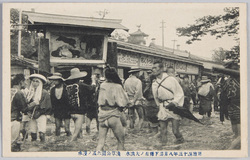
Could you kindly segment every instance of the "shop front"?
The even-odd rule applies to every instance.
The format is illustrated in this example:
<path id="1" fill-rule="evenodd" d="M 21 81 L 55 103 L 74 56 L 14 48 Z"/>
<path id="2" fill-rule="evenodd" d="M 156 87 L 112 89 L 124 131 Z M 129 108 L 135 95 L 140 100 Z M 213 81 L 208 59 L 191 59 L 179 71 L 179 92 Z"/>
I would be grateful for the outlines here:
<path id="1" fill-rule="evenodd" d="M 118 54 L 117 52 L 118 59 L 117 57 L 118 63 L 118 72 L 120 77 L 124 79 L 128 78 L 128 71 L 132 68 L 139 68 L 143 71 L 140 72 L 145 72 L 151 70 L 155 61 L 162 61 L 165 67 L 165 69 L 169 67 L 173 67 L 175 69 L 176 73 L 180 75 L 181 78 L 185 75 L 189 75 L 190 79 L 191 80 L 195 79 L 195 76 L 199 76 L 200 74 L 202 65 L 201 64 L 194 61 L 184 60 L 180 60 L 172 58 L 170 58 L 166 55 L 167 56 L 161 55 L 155 55 L 157 54 L 152 55 L 148 55 L 148 53 L 143 50 L 133 50 L 132 51 L 131 46 L 129 50 L 127 49 L 123 41 L 123 48 L 117 41 L 118 45 Z"/>

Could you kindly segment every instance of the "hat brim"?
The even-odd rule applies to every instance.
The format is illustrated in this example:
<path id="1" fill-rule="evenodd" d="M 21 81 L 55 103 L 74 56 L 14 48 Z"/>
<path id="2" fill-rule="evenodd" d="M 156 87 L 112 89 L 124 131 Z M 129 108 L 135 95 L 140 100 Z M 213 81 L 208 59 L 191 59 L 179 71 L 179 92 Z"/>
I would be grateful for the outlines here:
<path id="1" fill-rule="evenodd" d="M 43 83 L 46 83 L 47 82 L 46 78 L 42 75 L 38 74 L 33 74 L 29 76 L 29 79 L 38 78 L 41 80 L 42 80 Z"/>
<path id="2" fill-rule="evenodd" d="M 64 81 L 64 79 L 62 77 L 58 76 L 52 76 L 47 78 L 50 80 L 60 80 Z"/>
<path id="3" fill-rule="evenodd" d="M 87 72 L 83 71 L 85 72 L 80 72 L 79 74 L 75 75 L 73 75 L 67 78 L 66 80 L 70 80 L 82 78 L 87 76 Z"/>
<path id="4" fill-rule="evenodd" d="M 212 80 L 208 79 L 207 80 L 203 80 L 199 81 L 202 83 L 209 82 Z"/>
<path id="5" fill-rule="evenodd" d="M 132 70 L 127 73 L 130 73 L 140 72 L 142 70 Z"/>

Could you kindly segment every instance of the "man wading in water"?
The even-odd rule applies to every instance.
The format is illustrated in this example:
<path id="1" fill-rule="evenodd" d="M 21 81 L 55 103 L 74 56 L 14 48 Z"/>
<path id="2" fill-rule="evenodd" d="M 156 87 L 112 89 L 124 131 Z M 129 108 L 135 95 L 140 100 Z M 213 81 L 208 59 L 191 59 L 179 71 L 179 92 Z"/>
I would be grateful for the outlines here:
<path id="1" fill-rule="evenodd" d="M 179 106 L 183 106 L 184 100 L 184 94 L 182 89 L 180 85 L 175 78 L 171 76 L 164 72 L 164 67 L 162 63 L 163 62 L 156 61 L 152 69 L 153 73 L 156 77 L 156 79 L 153 83 L 152 86 L 152 90 L 154 97 L 156 103 L 159 108 L 158 116 L 160 127 L 161 137 L 161 141 L 162 145 L 166 145 L 167 141 L 167 127 L 169 122 L 172 122 L 172 131 L 176 138 L 176 143 L 179 144 L 184 142 L 184 139 L 182 135 L 179 130 L 179 128 L 181 117 L 178 115 L 167 109 L 170 105 Z"/>

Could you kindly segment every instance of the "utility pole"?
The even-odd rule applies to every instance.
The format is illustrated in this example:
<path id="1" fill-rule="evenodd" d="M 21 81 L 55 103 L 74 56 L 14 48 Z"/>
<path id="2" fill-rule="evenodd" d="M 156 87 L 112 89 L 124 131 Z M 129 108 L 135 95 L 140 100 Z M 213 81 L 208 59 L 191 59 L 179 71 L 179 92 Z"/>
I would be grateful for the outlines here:
<path id="1" fill-rule="evenodd" d="M 165 22 L 162 20 L 161 24 L 163 25 L 159 28 L 162 28 L 162 49 L 164 49 L 164 32 L 165 24 L 164 26 Z"/>
<path id="2" fill-rule="evenodd" d="M 173 43 L 173 52 L 174 54 L 175 46 L 175 42 L 178 41 L 174 39 L 173 41 L 172 39 Z"/>
<path id="3" fill-rule="evenodd" d="M 20 9 L 19 14 L 19 18 L 18 33 L 18 57 L 22 56 L 21 55 L 21 33 L 22 33 L 21 29 L 22 25 L 21 26 L 22 22 L 22 9 Z"/>

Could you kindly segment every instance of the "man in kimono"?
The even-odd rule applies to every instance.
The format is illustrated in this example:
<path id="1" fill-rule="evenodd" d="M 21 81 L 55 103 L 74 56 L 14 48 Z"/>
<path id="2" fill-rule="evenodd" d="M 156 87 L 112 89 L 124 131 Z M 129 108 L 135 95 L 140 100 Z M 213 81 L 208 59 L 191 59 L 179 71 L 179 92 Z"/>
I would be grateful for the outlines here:
<path id="1" fill-rule="evenodd" d="M 182 107 L 184 102 L 184 94 L 182 89 L 180 85 L 176 79 L 172 76 L 171 76 L 164 72 L 164 67 L 162 62 L 156 61 L 153 66 L 152 70 L 154 75 L 156 76 L 156 80 L 153 82 L 152 86 L 152 90 L 156 104 L 159 106 L 158 118 L 160 126 L 161 138 L 161 142 L 164 146 L 167 142 L 167 127 L 169 122 L 172 122 L 172 131 L 176 138 L 176 143 L 179 144 L 184 142 L 184 139 L 182 135 L 179 130 L 179 128 L 181 117 L 173 112 L 174 111 L 169 111 L 167 108 L 171 105 Z"/>

